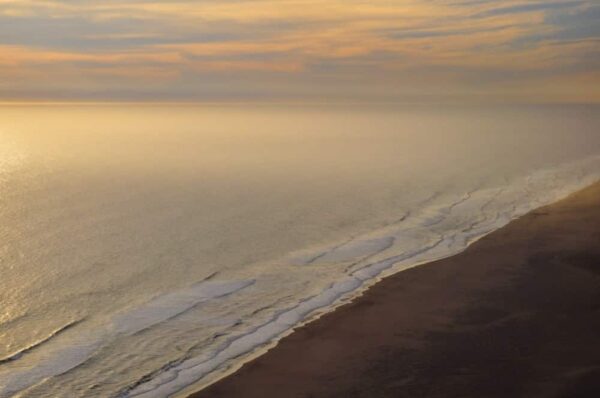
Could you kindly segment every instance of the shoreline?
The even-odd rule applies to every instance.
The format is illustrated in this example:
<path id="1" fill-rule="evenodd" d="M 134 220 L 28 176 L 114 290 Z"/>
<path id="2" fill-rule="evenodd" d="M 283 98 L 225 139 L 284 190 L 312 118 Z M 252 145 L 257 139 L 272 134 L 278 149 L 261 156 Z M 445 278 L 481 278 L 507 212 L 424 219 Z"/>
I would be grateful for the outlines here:
<path id="1" fill-rule="evenodd" d="M 347 241 L 344 245 L 323 248 L 327 254 L 316 257 L 344 258 L 345 251 L 351 250 L 353 256 L 365 255 L 365 262 L 348 271 L 345 279 L 336 281 L 317 294 L 275 313 L 267 322 L 222 339 L 217 349 L 204 356 L 191 356 L 167 363 L 151 373 L 146 373 L 135 382 L 120 390 L 121 395 L 157 397 L 165 396 L 183 397 L 206 388 L 233 374 L 247 363 L 257 359 L 278 345 L 280 340 L 293 334 L 297 330 L 355 301 L 383 280 L 398 273 L 459 254 L 475 242 L 501 228 L 508 223 L 545 204 L 556 202 L 598 180 L 597 163 L 600 158 L 595 156 L 549 168 L 536 170 L 508 186 L 475 189 L 448 198 L 452 200 L 426 206 L 417 211 L 408 212 L 397 222 Z M 427 245 L 414 245 L 406 231 L 423 232 L 423 228 L 435 238 L 429 240 Z M 289 256 L 293 265 L 313 265 L 313 257 L 301 252 Z M 382 246 L 381 242 L 398 241 L 401 245 L 406 237 L 409 245 L 395 251 L 388 251 L 389 242 Z M 58 355 L 50 359 L 65 360 L 64 356 Z M 552 189 L 541 189 L 545 184 L 550 184 Z M 19 383 L 20 373 L 16 372 L 15 380 Z M 27 377 L 21 377 L 27 383 L 31 383 Z M 575 174 L 580 177 L 572 179 Z"/>
<path id="2" fill-rule="evenodd" d="M 277 396 L 276 393 L 288 396 L 312 396 L 314 389 L 321 391 L 316 396 L 336 396 L 336 391 L 341 390 L 344 383 L 333 383 L 340 385 L 327 393 L 323 390 L 327 385 L 331 389 L 330 383 L 311 383 L 306 380 L 300 381 L 306 393 L 298 395 L 296 390 L 290 390 L 291 386 L 297 389 L 300 377 L 294 374 L 294 369 L 280 370 L 282 357 L 285 364 L 292 359 L 287 351 L 292 350 L 297 350 L 297 354 L 301 354 L 307 347 L 309 352 L 313 352 L 309 345 L 316 343 L 324 346 L 325 350 L 333 348 L 324 341 L 324 337 L 318 337 L 322 331 L 335 334 L 332 330 L 336 328 L 332 320 L 340 317 L 344 320 L 358 317 L 360 311 L 356 309 L 368 306 L 374 296 L 385 295 L 385 291 L 389 284 L 408 283 L 403 280 L 412 278 L 416 274 L 420 275 L 424 273 L 421 283 L 427 285 L 427 278 L 435 277 L 440 271 L 433 269 L 439 267 L 443 268 L 453 267 L 444 263 L 453 264 L 455 268 L 466 256 L 468 262 L 470 257 L 481 257 L 480 247 L 494 246 L 491 242 L 498 240 L 502 241 L 502 237 L 509 231 L 524 229 L 523 225 L 537 218 L 539 214 L 544 214 L 549 209 L 561 208 L 572 202 L 576 204 L 582 202 L 583 198 L 590 196 L 590 191 L 598 206 L 600 199 L 600 182 L 590 186 L 552 204 L 536 209 L 525 215 L 512 221 L 507 225 L 484 236 L 473 243 L 465 250 L 452 256 L 430 262 L 381 278 L 351 301 L 342 302 L 330 312 L 317 315 L 300 326 L 295 328 L 280 339 L 271 343 L 264 349 L 251 356 L 215 381 L 198 391 L 198 386 L 191 385 L 176 396 L 187 396 L 193 391 L 197 391 L 189 396 L 194 398 L 209 397 L 219 397 L 254 396 L 253 391 L 263 394 L 262 396 Z M 347 370 L 365 366 L 354 362 L 340 359 L 332 361 L 333 369 L 340 368 L 340 361 L 344 362 L 342 368 Z M 357 329 L 369 329 L 371 334 L 364 330 L 361 339 L 372 339 L 373 334 L 379 334 L 355 320 L 356 321 L 347 323 L 349 327 L 356 326 Z M 324 377 L 332 371 L 324 367 L 319 371 L 313 371 L 311 378 L 318 377 Z M 319 353 L 312 353 L 317 357 L 309 361 L 304 365 L 310 367 L 310 364 L 319 363 Z M 272 395 L 263 389 L 271 385 L 278 385 Z M 403 309 L 414 312 L 418 312 L 418 304 L 412 309 L 404 305 Z M 294 358 L 294 368 L 302 367 L 302 362 Z M 272 367 L 279 362 L 277 371 L 271 369 L 271 376 L 266 368 Z M 375 318 L 371 319 L 376 323 L 386 323 L 385 319 Z M 377 303 L 381 311 L 386 307 L 386 302 Z M 339 350 L 341 342 L 337 342 L 331 343 Z M 462 301 L 458 308 L 463 308 L 468 304 Z M 471 266 L 460 270 L 464 273 L 470 270 Z M 419 327 L 426 329 L 428 324 L 424 323 Z M 370 355 L 374 354 L 368 350 L 362 354 Z M 393 297 L 390 299 L 402 300 L 402 297 Z M 477 286 L 468 286 L 472 290 L 476 290 Z M 311 336 L 309 342 L 305 339 L 307 335 Z M 419 299 L 428 301 L 426 296 Z M 347 338 L 340 335 L 341 341 Z M 362 340 L 360 346 L 367 344 Z M 599 229 L 593 225 L 590 229 Z M 347 345 L 353 343 L 350 341 L 346 341 Z M 389 396 L 384 394 L 372 396 Z M 243 391 L 243 395 L 239 395 L 239 391 Z M 272 380 L 269 384 L 268 379 L 278 379 Z M 410 286 L 403 287 L 410 290 Z M 360 331 L 353 332 L 360 335 Z M 257 372 L 257 368 L 264 369 Z M 351 372 L 356 374 L 356 369 Z M 310 391 L 308 384 L 312 386 Z M 311 394 L 307 395 L 309 389 Z M 454 302 L 458 299 L 454 297 Z M 417 319 L 419 314 L 415 314 Z M 288 357 L 286 362 L 286 353 Z"/>

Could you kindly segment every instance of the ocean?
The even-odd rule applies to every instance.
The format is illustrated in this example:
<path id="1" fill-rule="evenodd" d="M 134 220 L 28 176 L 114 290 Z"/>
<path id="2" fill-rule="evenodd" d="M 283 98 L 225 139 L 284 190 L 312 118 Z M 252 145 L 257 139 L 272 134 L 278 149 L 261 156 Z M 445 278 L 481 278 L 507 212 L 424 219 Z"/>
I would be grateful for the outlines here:
<path id="1" fill-rule="evenodd" d="M 600 108 L 591 106 L 358 105 L 244 104 L 23 104 L 0 106 L 0 397 L 169 397 L 209 384 L 262 352 L 295 327 L 343 304 L 386 275 L 461 252 L 471 243 L 533 209 L 559 199 L 600 179 Z"/>

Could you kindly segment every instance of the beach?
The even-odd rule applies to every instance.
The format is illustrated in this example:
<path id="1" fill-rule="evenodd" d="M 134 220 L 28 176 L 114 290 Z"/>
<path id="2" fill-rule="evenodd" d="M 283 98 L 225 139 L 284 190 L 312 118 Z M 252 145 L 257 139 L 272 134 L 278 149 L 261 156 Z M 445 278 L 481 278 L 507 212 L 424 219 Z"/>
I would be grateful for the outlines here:
<path id="1" fill-rule="evenodd" d="M 235 373 L 194 394 L 189 398 L 317 397 L 600 397 L 600 238 L 600 182 L 557 202 L 535 210 L 477 241 L 460 254 L 398 273 L 381 281 L 360 297 L 283 338 L 276 347 L 245 365 Z"/>

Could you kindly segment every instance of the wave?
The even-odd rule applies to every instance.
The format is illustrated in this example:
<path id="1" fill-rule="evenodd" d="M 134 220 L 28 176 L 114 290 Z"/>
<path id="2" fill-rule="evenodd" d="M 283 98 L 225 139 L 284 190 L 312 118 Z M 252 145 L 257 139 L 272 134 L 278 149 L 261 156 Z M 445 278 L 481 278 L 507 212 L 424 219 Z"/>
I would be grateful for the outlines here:
<path id="1" fill-rule="evenodd" d="M 52 332 L 48 335 L 42 339 L 3 358 L 0 358 L 0 365 L 1 365 L 18 360 L 26 354 L 38 348 L 64 332 L 70 329 L 84 321 L 84 319 L 80 319 L 68 323 Z"/>

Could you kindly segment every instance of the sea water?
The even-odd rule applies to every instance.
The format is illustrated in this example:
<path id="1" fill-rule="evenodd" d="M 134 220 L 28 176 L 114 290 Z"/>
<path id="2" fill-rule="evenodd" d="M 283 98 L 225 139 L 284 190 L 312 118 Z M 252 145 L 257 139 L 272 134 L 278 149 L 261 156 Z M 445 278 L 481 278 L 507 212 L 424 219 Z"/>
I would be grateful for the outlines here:
<path id="1" fill-rule="evenodd" d="M 556 200 L 600 178 L 600 111 L 590 106 L 499 106 L 341 105 L 43 104 L 0 106 L 0 397 L 168 397 L 207 385 L 264 350 L 295 327 L 349 300 L 383 276 L 462 251 L 472 242 L 530 210 Z"/>

